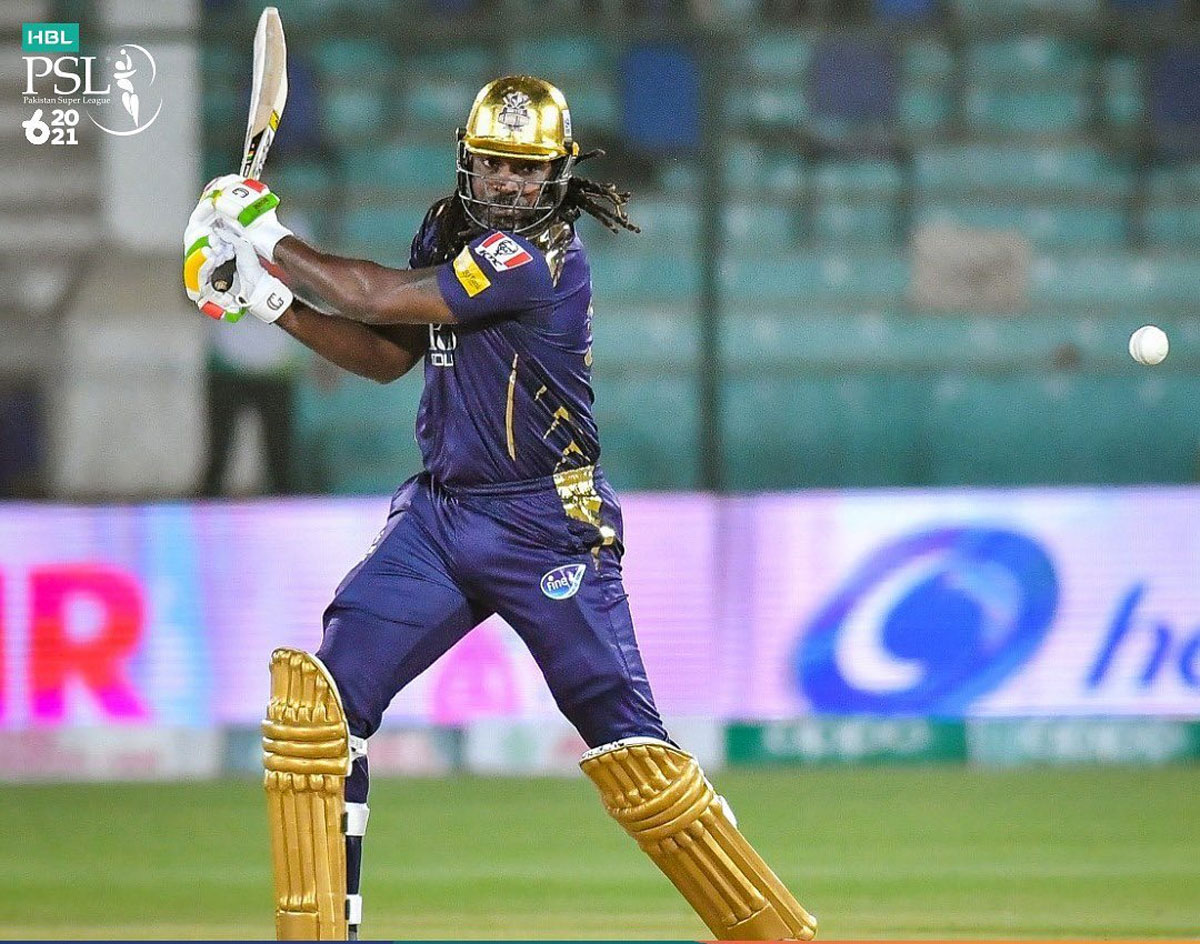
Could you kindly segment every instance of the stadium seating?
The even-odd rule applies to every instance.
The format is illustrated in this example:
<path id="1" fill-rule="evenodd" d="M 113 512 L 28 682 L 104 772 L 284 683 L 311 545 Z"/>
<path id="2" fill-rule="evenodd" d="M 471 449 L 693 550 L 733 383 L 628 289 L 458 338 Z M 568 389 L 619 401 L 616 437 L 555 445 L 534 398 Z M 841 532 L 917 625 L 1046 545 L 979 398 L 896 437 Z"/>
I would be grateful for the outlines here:
<path id="1" fill-rule="evenodd" d="M 632 45 L 620 63 L 623 131 L 629 146 L 641 154 L 663 154 L 695 151 L 701 143 L 700 100 L 700 77 L 698 64 L 694 56 L 683 46 L 669 42 Z"/>
<path id="2" fill-rule="evenodd" d="M 470 98 L 486 82 L 495 77 L 500 66 L 500 53 L 493 45 L 456 40 L 428 46 L 422 44 L 419 48 L 408 48 L 404 50 L 403 61 L 394 61 L 392 75 L 398 79 L 413 76 L 434 78 L 441 77 L 452 77 L 467 85 L 474 86 Z M 460 112 L 457 120 L 460 124 L 465 116 L 460 105 Z"/>
<path id="3" fill-rule="evenodd" d="M 608 139 L 619 134 L 622 117 L 622 105 L 615 83 L 570 77 L 564 80 L 561 87 L 571 106 L 573 114 L 578 113 L 580 117 L 576 122 L 574 133 L 583 146 L 587 147 L 598 138 Z"/>
<path id="4" fill-rule="evenodd" d="M 448 136 L 445 143 L 410 143 L 403 141 L 370 147 L 364 146 L 346 155 L 343 164 L 346 184 L 354 188 L 358 194 L 373 191 L 386 191 L 393 195 L 413 191 L 422 193 L 432 190 L 450 191 L 453 187 L 455 170 L 455 155 L 453 142 Z"/>
<path id="5" fill-rule="evenodd" d="M 1083 89 L 1043 89 L 1030 91 L 1003 89 L 992 86 L 971 85 L 966 91 L 966 116 L 972 129 L 984 134 L 1049 135 L 1063 133 L 1075 133 L 1083 130 L 1091 118 L 1089 97 Z"/>
<path id="6" fill-rule="evenodd" d="M 800 311 L 810 304 L 836 302 L 867 307 L 873 304 L 887 305 L 901 301 L 909 281 L 908 261 L 903 256 L 793 252 L 777 256 L 748 256 L 728 260 L 721 272 L 721 285 L 735 305 L 744 305 L 785 307 Z"/>
<path id="7" fill-rule="evenodd" d="M 318 66 L 320 76 L 325 87 L 340 85 L 358 85 L 366 79 L 388 73 L 393 56 L 386 44 L 376 39 L 335 36 L 322 40 L 314 47 L 313 60 Z"/>
<path id="8" fill-rule="evenodd" d="M 1157 306 L 1169 311 L 1190 309 L 1200 295 L 1200 260 L 1191 255 L 1175 258 L 1128 255 L 1091 255 L 1082 257 L 1043 258 L 1032 268 L 1031 295 L 1034 305 L 1063 305 L 1118 310 L 1121 306 L 1151 309 Z"/>
<path id="9" fill-rule="evenodd" d="M 611 150 L 602 174 L 636 190 L 629 212 L 644 233 L 613 236 L 592 220 L 578 224 L 593 261 L 596 406 L 610 475 L 624 487 L 679 488 L 701 486 L 699 376 L 716 370 L 727 486 L 735 489 L 922 484 L 1196 480 L 1196 364 L 1187 347 L 1200 341 L 1192 310 L 1200 293 L 1200 79 L 1195 24 L 1174 0 L 873 0 L 842 7 L 833 3 L 789 5 L 794 17 L 763 18 L 763 0 L 718 0 L 701 28 L 682 12 L 665 32 L 615 29 L 623 15 L 663 22 L 661 4 L 554 2 L 562 29 L 517 30 L 498 43 L 452 25 L 436 42 L 319 27 L 368 8 L 303 0 L 297 16 L 319 64 L 323 132 L 336 154 L 303 155 L 268 171 L 286 201 L 325 223 L 317 232 L 343 251 L 401 263 L 424 207 L 453 184 L 452 132 L 482 82 L 506 70 L 545 74 L 568 94 L 579 139 Z M 913 229 L 941 223 L 1023 235 L 1033 251 L 1027 302 L 1018 314 L 917 313 L 910 309 Z M 339 491 L 391 487 L 399 465 L 415 466 L 411 434 L 415 381 L 399 393 L 349 381 L 331 395 L 309 389 L 301 426 L 328 461 L 322 480 Z M 205 47 L 205 122 L 225 131 L 240 124 L 239 60 L 216 42 Z M 1146 321 L 1167 325 L 1174 343 L 1170 359 L 1152 374 L 1132 364 L 1123 347 L 1130 331 Z M 709 49 L 704 30 L 717 30 L 728 59 L 719 114 L 696 109 Z M 539 23 L 536 7 L 518 0 L 422 5 L 426 15 L 463 25 L 463 6 Z M 704 256 L 711 163 L 720 162 L 719 252 Z M 717 361 L 707 362 L 700 327 L 708 313 L 719 318 Z M 716 312 L 703 311 L 702 285 L 709 266 L 718 290 Z M 715 156 L 696 150 L 713 133 L 721 135 Z M 206 144 L 206 166 L 218 163 L 215 133 Z"/>
<path id="10" fill-rule="evenodd" d="M 821 196 L 864 198 L 875 200 L 894 200 L 898 198 L 903 184 L 901 173 L 893 162 L 865 159 L 823 163 L 816 169 L 813 179 L 814 188 Z"/>
<path id="11" fill-rule="evenodd" d="M 1118 55 L 1110 58 L 1104 63 L 1103 82 L 1103 119 L 1110 128 L 1126 131 L 1136 129 L 1146 114 L 1144 79 L 1140 64 L 1134 57 Z"/>
<path id="12" fill-rule="evenodd" d="M 672 200 L 656 197 L 635 199 L 631 206 L 631 217 L 641 226 L 643 238 L 661 249 L 669 248 L 683 252 L 696 245 L 700 230 L 700 210 L 695 203 L 678 199 Z"/>
<path id="13" fill-rule="evenodd" d="M 933 19 L 939 13 L 939 5 L 938 0 L 874 0 L 874 9 L 877 16 L 885 22 L 894 21 L 910 23 Z"/>
<path id="14" fill-rule="evenodd" d="M 814 37 L 804 33 L 788 31 L 752 34 L 748 37 L 743 54 L 743 64 L 751 78 L 789 82 L 804 74 L 812 58 L 814 46 Z"/>
<path id="15" fill-rule="evenodd" d="M 904 80 L 908 82 L 942 82 L 951 80 L 955 70 L 955 58 L 947 43 L 939 39 L 928 37 L 919 37 L 905 44 L 902 56 Z"/>
<path id="16" fill-rule="evenodd" d="M 801 235 L 799 215 L 794 208 L 754 201 L 728 203 L 724 208 L 723 221 L 723 236 L 725 245 L 735 252 L 757 249 L 787 251 L 796 245 Z"/>
<path id="17" fill-rule="evenodd" d="M 645 244 L 627 243 L 603 252 L 594 252 L 590 259 L 596 304 L 628 304 L 692 302 L 699 287 L 699 266 L 694 246 L 682 247 L 677 252 L 656 252 Z"/>
<path id="18" fill-rule="evenodd" d="M 1086 82 L 1093 68 L 1094 54 L 1086 44 L 1043 34 L 1028 34 L 1015 37 L 992 38 L 969 44 L 965 52 L 964 65 L 973 82 L 1005 86 L 1051 84 L 1078 87 Z"/>
<path id="19" fill-rule="evenodd" d="M 1145 213 L 1144 228 L 1148 241 L 1153 245 L 1177 249 L 1190 249 L 1200 244 L 1200 206 L 1151 206 Z"/>
<path id="20" fill-rule="evenodd" d="M 898 116 L 902 130 L 911 138 L 916 139 L 924 135 L 946 131 L 954 117 L 955 102 L 953 94 L 948 85 L 943 84 L 912 85 L 901 90 Z"/>
<path id="21" fill-rule="evenodd" d="M 481 85 L 469 77 L 461 77 L 451 74 L 440 74 L 435 76 L 416 76 L 411 79 L 402 93 L 402 113 L 407 124 L 421 128 L 445 131 L 462 123 L 464 119 L 464 103 L 472 102 Z"/>
<path id="22" fill-rule="evenodd" d="M 811 100 L 815 122 L 827 126 L 834 125 L 840 134 L 848 134 L 863 129 L 890 135 L 895 114 L 900 69 L 893 46 L 884 39 L 865 39 L 849 36 L 824 38 L 815 47 L 808 75 L 808 94 Z"/>
<path id="23" fill-rule="evenodd" d="M 1134 185 L 1131 165 L 1094 147 L 1080 146 L 1022 147 L 1010 144 L 968 144 L 923 148 L 915 154 L 915 183 L 920 196 L 954 193 L 989 193 L 998 195 L 1120 202 Z"/>
<path id="24" fill-rule="evenodd" d="M 359 144 L 380 139 L 388 134 L 389 115 L 383 95 L 371 88 L 350 85 L 342 86 L 332 86 L 324 93 L 322 111 L 325 130 L 331 140 L 346 146 L 350 141 Z"/>
<path id="25" fill-rule="evenodd" d="M 1161 160 L 1186 160 L 1200 158 L 1200 44 L 1173 44 L 1152 57 L 1149 73 L 1149 102 L 1152 157 Z"/>
<path id="26" fill-rule="evenodd" d="M 918 217 L 917 224 L 948 221 L 964 226 L 1017 231 L 1029 238 L 1037 248 L 1073 252 L 1121 248 L 1127 240 L 1127 214 L 1122 208 L 1057 206 L 1052 204 L 1000 204 L 981 201 L 925 203 Z"/>
<path id="27" fill-rule="evenodd" d="M 507 64 L 513 71 L 544 75 L 548 78 L 561 80 L 569 76 L 585 79 L 596 73 L 611 69 L 614 64 L 612 50 L 602 39 L 568 35 L 537 38 L 517 38 L 506 48 Z"/>
<path id="28" fill-rule="evenodd" d="M 884 485 L 911 479 L 912 449 L 911 424 L 903 421 L 919 412 L 920 378 L 841 372 L 830 375 L 810 374 L 799 376 L 760 374 L 734 377 L 723 387 L 722 412 L 729 480 L 738 489 L 789 489 L 798 481 L 820 487 Z"/>
<path id="29" fill-rule="evenodd" d="M 420 470 L 421 461 L 414 434 L 416 410 L 421 388 L 419 377 L 410 377 L 384 387 L 341 372 L 331 389 L 325 389 L 310 379 L 300 386 L 296 403 L 297 448 L 295 464 L 296 477 L 303 489 L 337 494 L 388 493 L 409 476 Z"/>
<path id="30" fill-rule="evenodd" d="M 969 26 L 978 27 L 1027 22 L 1031 19 L 1048 19 L 1064 24 L 1087 24 L 1097 21 L 1102 13 L 1103 0 L 952 0 L 951 6 L 958 19 Z"/>
<path id="31" fill-rule="evenodd" d="M 411 242 L 423 219 L 427 208 L 424 204 L 415 203 L 402 205 L 378 205 L 359 207 L 343 214 L 341 231 L 337 234 L 335 247 L 338 251 L 354 257 L 371 258 L 387 264 L 407 266 Z"/>
<path id="32" fill-rule="evenodd" d="M 595 313 L 593 323 L 593 360 L 598 375 L 610 371 L 618 375 L 627 370 L 642 370 L 648 372 L 689 372 L 695 370 L 699 357 L 699 323 L 691 307 L 685 303 L 652 307 L 646 306 L 602 305 Z"/>

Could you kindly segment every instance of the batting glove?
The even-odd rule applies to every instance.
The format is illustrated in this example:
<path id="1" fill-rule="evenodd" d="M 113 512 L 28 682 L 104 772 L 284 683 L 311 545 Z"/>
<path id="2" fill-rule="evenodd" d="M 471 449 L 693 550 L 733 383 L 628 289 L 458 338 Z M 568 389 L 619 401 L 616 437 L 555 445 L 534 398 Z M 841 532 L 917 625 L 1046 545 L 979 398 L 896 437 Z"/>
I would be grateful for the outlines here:
<path id="1" fill-rule="evenodd" d="M 218 216 L 212 200 L 206 191 L 191 214 L 184 232 L 184 245 L 185 259 L 197 240 L 208 233 Z"/>
<path id="2" fill-rule="evenodd" d="M 184 271 L 184 281 L 188 296 L 204 314 L 214 319 L 236 323 L 246 314 L 246 304 L 238 299 L 239 279 L 236 273 L 229 291 L 219 292 L 211 284 L 212 275 L 216 268 L 236 257 L 236 247 L 229 233 L 221 230 L 221 224 L 217 222 L 196 239 L 185 256 Z"/>
<path id="3" fill-rule="evenodd" d="M 237 175 L 226 175 L 211 182 L 200 199 L 202 204 L 208 197 L 217 214 L 246 236 L 260 256 L 274 262 L 274 249 L 279 240 L 294 233 L 279 222 L 275 211 L 279 201 L 278 197 L 259 181 Z"/>
<path id="4" fill-rule="evenodd" d="M 286 284 L 266 271 L 254 247 L 249 240 L 229 230 L 221 220 L 214 225 L 214 239 L 219 243 L 213 257 L 205 264 L 214 268 L 229 258 L 236 258 L 236 272 L 230 292 L 217 293 L 215 289 L 209 288 L 212 297 L 208 300 L 222 309 L 224 320 L 233 320 L 231 312 L 239 318 L 247 311 L 264 323 L 271 324 L 278 320 L 293 302 L 294 296 Z"/>

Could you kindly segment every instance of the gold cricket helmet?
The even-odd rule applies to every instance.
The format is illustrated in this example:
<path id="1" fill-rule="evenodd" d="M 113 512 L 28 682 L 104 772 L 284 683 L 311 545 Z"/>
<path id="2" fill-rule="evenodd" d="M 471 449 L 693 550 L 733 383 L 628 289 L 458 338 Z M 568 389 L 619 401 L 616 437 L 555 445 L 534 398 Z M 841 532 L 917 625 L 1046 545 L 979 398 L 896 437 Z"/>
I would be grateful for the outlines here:
<path id="1" fill-rule="evenodd" d="M 531 75 L 501 77 L 485 86 L 476 97 L 464 128 L 459 130 L 458 165 L 458 192 L 469 217 L 483 228 L 501 228 L 526 233 L 548 222 L 564 197 L 579 147 L 573 139 L 570 112 L 562 92 L 549 82 Z M 515 193 L 502 192 L 497 177 L 486 173 L 488 158 L 550 164 L 533 197 L 528 186 Z"/>
<path id="2" fill-rule="evenodd" d="M 549 161 L 577 154 L 577 145 L 573 142 L 569 108 L 560 90 L 550 83 L 536 77 L 523 75 L 503 77 L 488 84 L 479 92 L 472 107 L 462 139 L 468 150 L 474 153 L 505 157 L 519 157 L 532 160 Z"/>

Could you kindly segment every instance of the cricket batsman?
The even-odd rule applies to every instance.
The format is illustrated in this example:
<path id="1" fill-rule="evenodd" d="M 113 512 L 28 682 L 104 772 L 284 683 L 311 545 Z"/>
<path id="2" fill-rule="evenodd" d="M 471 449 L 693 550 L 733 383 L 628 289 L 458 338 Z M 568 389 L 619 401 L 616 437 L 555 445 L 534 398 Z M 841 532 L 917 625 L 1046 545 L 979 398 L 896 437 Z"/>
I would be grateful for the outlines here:
<path id="1" fill-rule="evenodd" d="M 227 175 L 208 184 L 185 234 L 185 280 L 192 298 L 206 314 L 233 319 L 246 313 L 279 326 L 328 361 L 381 383 L 396 380 L 424 358 L 424 388 L 415 429 L 425 467 L 395 492 L 384 528 L 364 560 L 346 576 L 324 614 L 323 640 L 315 655 L 281 648 L 272 655 L 270 700 L 263 731 L 279 939 L 355 939 L 363 916 L 359 888 L 362 842 L 368 819 L 368 743 L 393 697 L 486 617 L 499 613 L 520 635 L 540 667 L 558 706 L 590 747 L 579 762 L 609 812 L 675 885 L 718 940 L 812 939 L 817 925 L 740 833 L 732 812 L 691 755 L 672 742 L 659 716 L 639 652 L 622 579 L 623 530 L 620 504 L 599 466 L 600 444 L 591 406 L 591 282 L 588 259 L 573 225 L 586 212 L 613 230 L 637 231 L 625 212 L 629 194 L 575 175 L 581 156 L 563 94 L 541 78 L 509 75 L 482 88 L 458 137 L 456 190 L 430 208 L 412 243 L 409 270 L 326 254 L 298 239 L 276 219 L 277 197 L 258 181 Z M 208 277 L 231 258 L 237 272 L 227 293 L 216 292 Z"/>

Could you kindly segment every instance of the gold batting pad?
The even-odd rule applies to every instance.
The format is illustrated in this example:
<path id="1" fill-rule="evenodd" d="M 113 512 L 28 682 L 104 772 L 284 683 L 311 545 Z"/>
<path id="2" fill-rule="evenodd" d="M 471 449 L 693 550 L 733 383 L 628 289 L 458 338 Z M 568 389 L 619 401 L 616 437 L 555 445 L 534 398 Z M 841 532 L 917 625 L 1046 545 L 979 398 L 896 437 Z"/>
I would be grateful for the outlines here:
<path id="1" fill-rule="evenodd" d="M 716 795 L 693 756 L 655 738 L 632 738 L 604 745 L 584 754 L 579 766 L 597 786 L 607 811 L 622 825 L 689 902 L 718 940 L 812 940 L 818 924 L 801 906 L 735 827 L 723 799 Z"/>
<path id="2" fill-rule="evenodd" d="M 336 685 L 325 666 L 309 653 L 283 648 L 273 651 L 271 663 L 271 694 L 266 717 L 262 724 L 265 776 L 276 898 L 276 935 L 278 940 L 347 940 L 344 821 L 344 782 L 351 765 L 348 727 Z"/>

